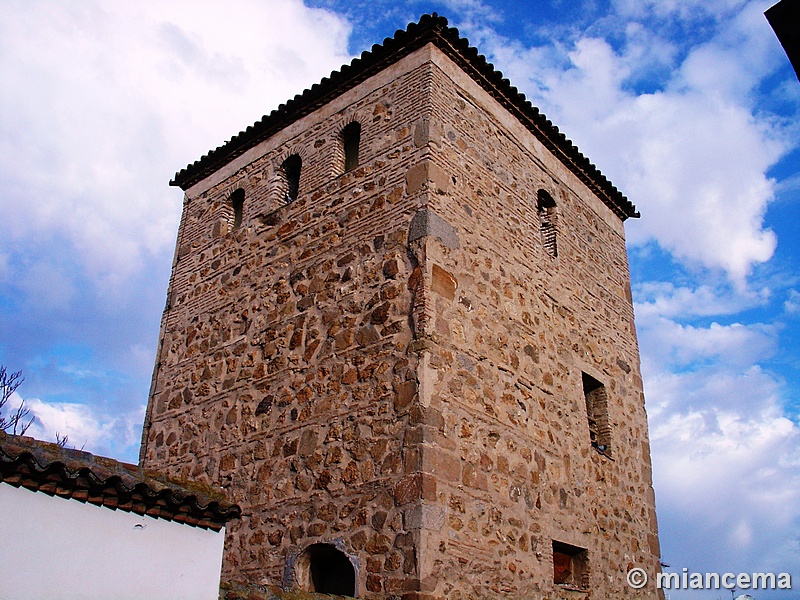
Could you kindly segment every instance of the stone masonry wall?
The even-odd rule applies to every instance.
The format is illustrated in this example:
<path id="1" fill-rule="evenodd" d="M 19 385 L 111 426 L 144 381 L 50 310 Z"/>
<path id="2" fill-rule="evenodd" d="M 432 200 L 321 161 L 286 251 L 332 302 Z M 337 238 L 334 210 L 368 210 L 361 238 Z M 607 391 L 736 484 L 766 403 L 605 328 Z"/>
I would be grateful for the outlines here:
<path id="1" fill-rule="evenodd" d="M 295 585 L 292 562 L 309 543 L 327 542 L 343 550 L 355 565 L 358 597 L 421 600 L 437 598 L 576 598 L 656 597 L 654 589 L 635 592 L 625 586 L 625 572 L 634 565 L 657 571 L 659 555 L 644 408 L 622 224 L 618 217 L 525 129 L 436 48 L 428 45 L 291 125 L 187 192 L 143 441 L 143 465 L 225 487 L 244 515 L 228 532 L 223 579 L 262 585 Z M 582 372 L 606 386 L 611 445 L 604 454 L 591 445 Z M 588 569 L 579 585 L 554 584 L 553 541 L 586 550 Z M 555 199 L 558 253 L 554 258 L 543 248 L 536 202 L 540 188 Z M 362 125 L 359 168 L 344 174 L 338 133 L 354 119 Z M 281 163 L 295 152 L 303 161 L 298 200 L 286 205 Z M 230 195 L 239 188 L 246 194 L 241 226 L 234 227 Z"/>
<path id="2" fill-rule="evenodd" d="M 540 598 L 585 597 L 553 583 L 553 540 L 587 550 L 591 595 L 606 598 L 657 596 L 654 589 L 635 591 L 626 586 L 625 573 L 635 565 L 656 573 L 660 566 L 647 430 L 622 222 L 581 182 L 444 56 L 438 53 L 434 70 L 431 139 L 439 185 L 431 189 L 427 205 L 457 231 L 458 245 L 428 237 L 415 248 L 420 262 L 425 261 L 431 282 L 430 312 L 423 336 L 428 342 L 420 353 L 421 402 L 425 407 L 425 422 L 418 427 L 420 470 L 436 475 L 436 499 L 422 504 L 421 589 L 435 597 L 460 598 L 489 597 Z M 581 373 L 587 373 L 606 386 L 612 444 L 604 455 L 591 446 Z M 543 249 L 536 203 L 538 190 L 544 189 L 557 201 L 558 253 L 554 259 Z"/>
<path id="3" fill-rule="evenodd" d="M 401 506 L 420 493 L 416 475 L 407 475 L 403 452 L 404 431 L 411 416 L 405 409 L 416 391 L 414 355 L 405 351 L 412 340 L 409 317 L 413 300 L 408 281 L 415 265 L 406 250 L 408 224 L 419 207 L 420 196 L 406 193 L 406 171 L 424 159 L 429 149 L 420 142 L 430 91 L 430 65 L 418 57 L 399 65 L 265 143 L 258 158 L 232 171 L 214 185 L 187 192 L 151 404 L 143 454 L 144 465 L 223 486 L 245 514 L 229 531 L 223 578 L 275 585 L 284 580 L 287 563 L 306 545 L 320 541 L 339 544 L 357 563 L 359 592 L 377 597 L 415 587 L 417 541 L 403 527 Z M 339 169 L 338 134 L 353 119 L 362 123 L 360 167 L 343 175 Z M 288 206 L 282 201 L 279 165 L 293 152 L 303 159 L 299 198 Z M 234 230 L 228 197 L 237 187 L 245 190 L 243 225 Z"/>

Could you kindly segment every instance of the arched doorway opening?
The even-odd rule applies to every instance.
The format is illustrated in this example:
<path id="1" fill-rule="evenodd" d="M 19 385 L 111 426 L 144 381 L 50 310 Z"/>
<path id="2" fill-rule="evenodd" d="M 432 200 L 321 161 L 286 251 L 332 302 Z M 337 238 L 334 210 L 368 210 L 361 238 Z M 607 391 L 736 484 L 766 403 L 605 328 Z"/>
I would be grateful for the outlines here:
<path id="1" fill-rule="evenodd" d="M 309 546 L 298 556 L 295 562 L 295 576 L 299 587 L 305 591 L 327 594 L 355 597 L 355 570 L 352 563 L 346 554 L 331 544 L 317 543 Z"/>

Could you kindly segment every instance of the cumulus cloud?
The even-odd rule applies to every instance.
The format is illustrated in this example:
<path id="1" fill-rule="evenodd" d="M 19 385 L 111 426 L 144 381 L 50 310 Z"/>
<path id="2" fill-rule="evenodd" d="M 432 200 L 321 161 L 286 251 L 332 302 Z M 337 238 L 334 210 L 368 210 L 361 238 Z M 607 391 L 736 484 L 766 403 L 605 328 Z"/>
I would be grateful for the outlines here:
<path id="1" fill-rule="evenodd" d="M 16 392 L 10 399 L 6 409 L 14 410 L 22 403 L 29 411 L 28 418 L 34 418 L 25 435 L 46 441 L 57 442 L 59 438 L 67 440 L 66 447 L 79 449 L 105 456 L 114 456 L 130 462 L 136 462 L 141 434 L 141 424 L 144 417 L 145 405 L 141 405 L 128 412 L 120 412 L 115 408 L 108 414 L 89 405 L 66 402 L 46 402 L 36 398 L 23 398 Z"/>
<path id="2" fill-rule="evenodd" d="M 707 327 L 700 327 L 676 323 L 665 318 L 656 327 L 649 328 L 648 345 L 648 355 L 651 360 L 668 360 L 672 366 L 677 368 L 710 359 L 723 360 L 732 367 L 745 367 L 761 359 L 769 357 L 777 343 L 769 325 L 746 325 L 739 323 L 724 325 L 714 322 Z"/>
<path id="3" fill-rule="evenodd" d="M 170 250 L 180 208 L 180 193 L 166 187 L 171 174 L 253 122 L 287 98 L 346 61 L 345 47 L 349 26 L 328 12 L 308 9 L 298 0 L 278 0 L 268 3 L 249 0 L 232 12 L 216 2 L 87 2 L 83 3 L 10 2 L 0 16 L 4 34 L 0 54 L 5 73 L 0 84 L 0 100 L 4 107 L 0 129 L 3 196 L 0 201 L 14 240 L 30 248 L 44 234 L 55 232 L 70 241 L 83 267 L 99 284 L 119 284 L 142 267 L 144 258 Z"/>
<path id="4" fill-rule="evenodd" d="M 780 327 L 743 320 L 729 324 L 704 323 L 715 311 L 720 315 L 736 315 L 767 301 L 767 295 L 744 294 L 700 284 L 696 287 L 651 282 L 637 286 L 637 324 L 642 355 L 642 368 L 649 416 L 654 478 L 662 535 L 662 558 L 674 567 L 706 571 L 793 571 L 800 560 L 796 540 L 800 524 L 800 429 L 787 413 L 784 381 L 761 364 L 778 350 Z"/>
<path id="5" fill-rule="evenodd" d="M 764 3 L 731 1 L 700 5 L 692 0 L 630 3 L 624 0 L 614 4 L 626 17 L 648 21 L 668 15 L 681 21 L 688 37 L 697 21 L 716 32 L 708 41 L 677 52 L 658 42 L 658 57 L 644 71 L 657 71 L 659 63 L 671 67 L 671 75 L 654 89 L 642 90 L 642 62 L 629 43 L 613 47 L 605 39 L 572 49 L 571 66 L 548 87 L 547 98 L 560 98 L 559 85 L 577 94 L 584 81 L 605 84 L 605 105 L 586 118 L 579 107 L 567 107 L 564 112 L 571 131 L 589 132 L 581 146 L 639 206 L 645 218 L 628 226 L 629 241 L 640 246 L 654 240 L 684 267 L 673 281 L 640 281 L 634 288 L 643 373 L 649 414 L 654 477 L 662 536 L 662 558 L 674 566 L 706 571 L 794 571 L 800 563 L 797 540 L 800 529 L 800 430 L 792 416 L 790 390 L 781 376 L 766 366 L 779 351 L 783 324 L 756 321 L 752 315 L 765 316 L 781 299 L 787 315 L 794 314 L 797 298 L 793 291 L 781 292 L 780 274 L 758 290 L 747 279 L 755 266 L 772 258 L 777 238 L 764 224 L 765 212 L 779 188 L 767 173 L 793 145 L 794 126 L 770 115 L 753 100 L 765 74 L 775 68 L 774 41 L 764 26 Z M 583 74 L 593 63 L 610 69 L 625 68 L 618 79 L 599 79 Z M 733 287 L 719 280 L 712 271 L 725 271 Z"/>
<path id="6" fill-rule="evenodd" d="M 769 401 L 765 402 L 759 391 L 754 400 L 762 405 L 762 411 L 744 417 L 735 410 L 715 410 L 712 419 L 701 411 L 666 413 L 654 421 L 651 431 L 657 499 L 662 519 L 676 529 L 671 535 L 663 536 L 663 559 L 677 567 L 725 571 L 735 570 L 792 571 L 798 560 L 795 533 L 800 522 L 800 462 L 795 451 L 800 443 L 800 429 Z"/>
<path id="7" fill-rule="evenodd" d="M 784 302 L 784 309 L 787 313 L 791 314 L 795 314 L 800 313 L 800 293 L 796 290 L 792 289 L 787 293 L 787 298 Z"/>
<path id="8" fill-rule="evenodd" d="M 42 435 L 68 434 L 75 445 L 97 439 L 114 456 L 113 437 L 122 433 L 138 413 L 133 408 L 145 403 L 181 205 L 181 192 L 167 185 L 174 173 L 348 61 L 349 23 L 330 11 L 309 8 L 300 0 L 241 0 L 235 8 L 208 0 L 47 2 L 43 0 L 8 0 L 0 13 L 0 64 L 4 65 L 0 86 L 0 205 L 5 229 L 0 246 L 0 302 L 6 317 L 0 321 L 0 364 L 25 371 L 27 392 L 43 400 L 33 402 L 43 424 Z M 112 404 L 125 416 L 116 420 Z M 79 377 L 93 370 L 102 375 Z"/>
<path id="9" fill-rule="evenodd" d="M 574 67 L 550 81 L 549 97 L 559 103 L 558 115 L 566 130 L 580 132 L 579 144 L 638 205 L 647 218 L 629 228 L 631 243 L 638 244 L 654 239 L 683 263 L 723 269 L 740 285 L 754 264 L 770 259 L 776 243 L 774 235 L 763 227 L 764 211 L 774 194 L 773 183 L 764 175 L 784 151 L 769 123 L 757 121 L 748 108 L 726 98 L 709 94 L 695 86 L 638 95 L 622 88 L 626 67 L 616 65 L 618 58 L 606 41 L 582 40 L 571 55 Z M 583 111 L 579 104 L 567 100 L 587 94 L 593 98 L 593 109 Z M 714 73 L 718 65 L 706 64 L 704 68 Z M 597 74 L 596 69 L 616 75 Z"/>
<path id="10" fill-rule="evenodd" d="M 645 362 L 661 368 L 685 370 L 695 365 L 707 366 L 711 360 L 732 368 L 743 368 L 768 358 L 774 353 L 778 345 L 779 325 L 773 324 L 734 321 L 726 324 L 713 320 L 706 322 L 712 317 L 731 318 L 744 311 L 764 304 L 770 299 L 770 291 L 766 289 L 756 292 L 737 293 L 729 288 L 700 284 L 696 287 L 675 285 L 669 282 L 648 281 L 635 286 L 635 308 L 642 352 L 646 357 Z"/>
<path id="11" fill-rule="evenodd" d="M 646 218 L 629 226 L 629 241 L 637 246 L 653 240 L 687 266 L 722 270 L 742 289 L 754 265 L 768 261 L 776 247 L 776 236 L 763 224 L 766 208 L 775 195 L 775 183 L 766 173 L 794 144 L 790 126 L 760 112 L 751 94 L 766 70 L 779 66 L 780 54 L 763 19 L 761 3 L 730 2 L 725 11 L 732 14 L 709 41 L 683 50 L 659 32 L 658 24 L 669 27 L 663 19 L 677 11 L 688 18 L 699 3 L 675 1 L 670 3 L 647 3 L 623 13 L 627 18 L 647 17 L 647 29 L 634 19 L 614 33 L 625 41 L 613 45 L 606 37 L 585 34 L 547 46 L 526 48 L 484 29 L 477 32 L 496 62 L 638 206 Z M 665 80 L 653 80 L 654 73 L 669 73 Z"/>
<path id="12" fill-rule="evenodd" d="M 702 316 L 732 315 L 751 307 L 762 305 L 769 300 L 771 293 L 767 287 L 757 291 L 746 290 L 742 293 L 732 294 L 729 289 L 703 284 L 696 287 L 680 285 L 667 281 L 644 281 L 635 285 L 634 293 L 636 297 L 635 310 L 637 318 L 641 323 L 653 316 L 672 317 L 679 316 L 683 318 Z"/>

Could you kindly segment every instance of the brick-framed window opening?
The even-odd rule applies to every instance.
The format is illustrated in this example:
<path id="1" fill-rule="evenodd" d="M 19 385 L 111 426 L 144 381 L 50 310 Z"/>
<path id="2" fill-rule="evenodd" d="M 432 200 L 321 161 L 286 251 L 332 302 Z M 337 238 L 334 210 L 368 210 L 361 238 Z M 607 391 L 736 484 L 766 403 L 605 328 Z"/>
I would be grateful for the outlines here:
<path id="1" fill-rule="evenodd" d="M 245 194 L 243 189 L 237 188 L 230 196 L 229 200 L 233 214 L 233 229 L 239 228 L 242 222 Z"/>
<path id="2" fill-rule="evenodd" d="M 284 200 L 287 204 L 293 202 L 298 198 L 301 171 L 302 165 L 302 158 L 297 154 L 293 154 L 285 159 L 281 165 L 281 171 L 284 178 L 285 187 Z"/>
<path id="3" fill-rule="evenodd" d="M 587 550 L 576 546 L 553 540 L 552 544 L 553 566 L 553 580 L 554 584 L 577 590 L 585 591 L 589 589 L 589 566 Z"/>
<path id="4" fill-rule="evenodd" d="M 556 204 L 550 194 L 544 190 L 540 189 L 537 195 L 537 211 L 543 248 L 548 255 L 554 258 L 558 256 L 557 243 L 557 231 Z"/>
<path id="5" fill-rule="evenodd" d="M 343 128 L 340 134 L 340 138 L 343 157 L 343 162 L 344 172 L 348 172 L 359 166 L 359 152 L 361 132 L 361 126 L 359 122 L 353 121 Z"/>
<path id="6" fill-rule="evenodd" d="M 600 382 L 586 373 L 582 373 L 582 384 L 585 401 L 591 445 L 600 452 L 610 456 L 611 452 L 611 430 L 608 412 L 608 398 L 605 386 Z"/>

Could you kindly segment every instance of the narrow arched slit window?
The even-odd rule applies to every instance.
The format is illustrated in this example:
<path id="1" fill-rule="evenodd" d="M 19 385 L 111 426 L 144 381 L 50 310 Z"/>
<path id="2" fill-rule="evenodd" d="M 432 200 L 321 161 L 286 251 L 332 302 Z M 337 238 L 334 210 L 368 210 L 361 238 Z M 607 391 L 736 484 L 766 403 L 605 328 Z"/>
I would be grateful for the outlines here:
<path id="1" fill-rule="evenodd" d="M 354 121 L 343 128 L 341 132 L 341 141 L 344 157 L 344 172 L 350 171 L 356 168 L 359 164 L 359 151 L 361 131 L 361 127 L 360 123 Z"/>
<path id="2" fill-rule="evenodd" d="M 537 210 L 543 247 L 549 256 L 554 258 L 558 255 L 557 240 L 556 204 L 552 197 L 544 190 L 538 190 Z"/>
<path id="3" fill-rule="evenodd" d="M 245 195 L 243 189 L 239 188 L 234 191 L 230 196 L 229 200 L 233 211 L 233 229 L 238 228 L 242 222 Z"/>
<path id="4" fill-rule="evenodd" d="M 281 168 L 285 181 L 286 186 L 284 199 L 286 203 L 294 202 L 298 196 L 302 161 L 299 155 L 293 154 L 282 163 Z"/>
<path id="5" fill-rule="evenodd" d="M 355 570 L 349 558 L 341 551 L 331 544 L 317 543 L 309 546 L 298 556 L 295 562 L 295 571 L 297 582 L 304 591 L 326 594 L 355 597 Z"/>

